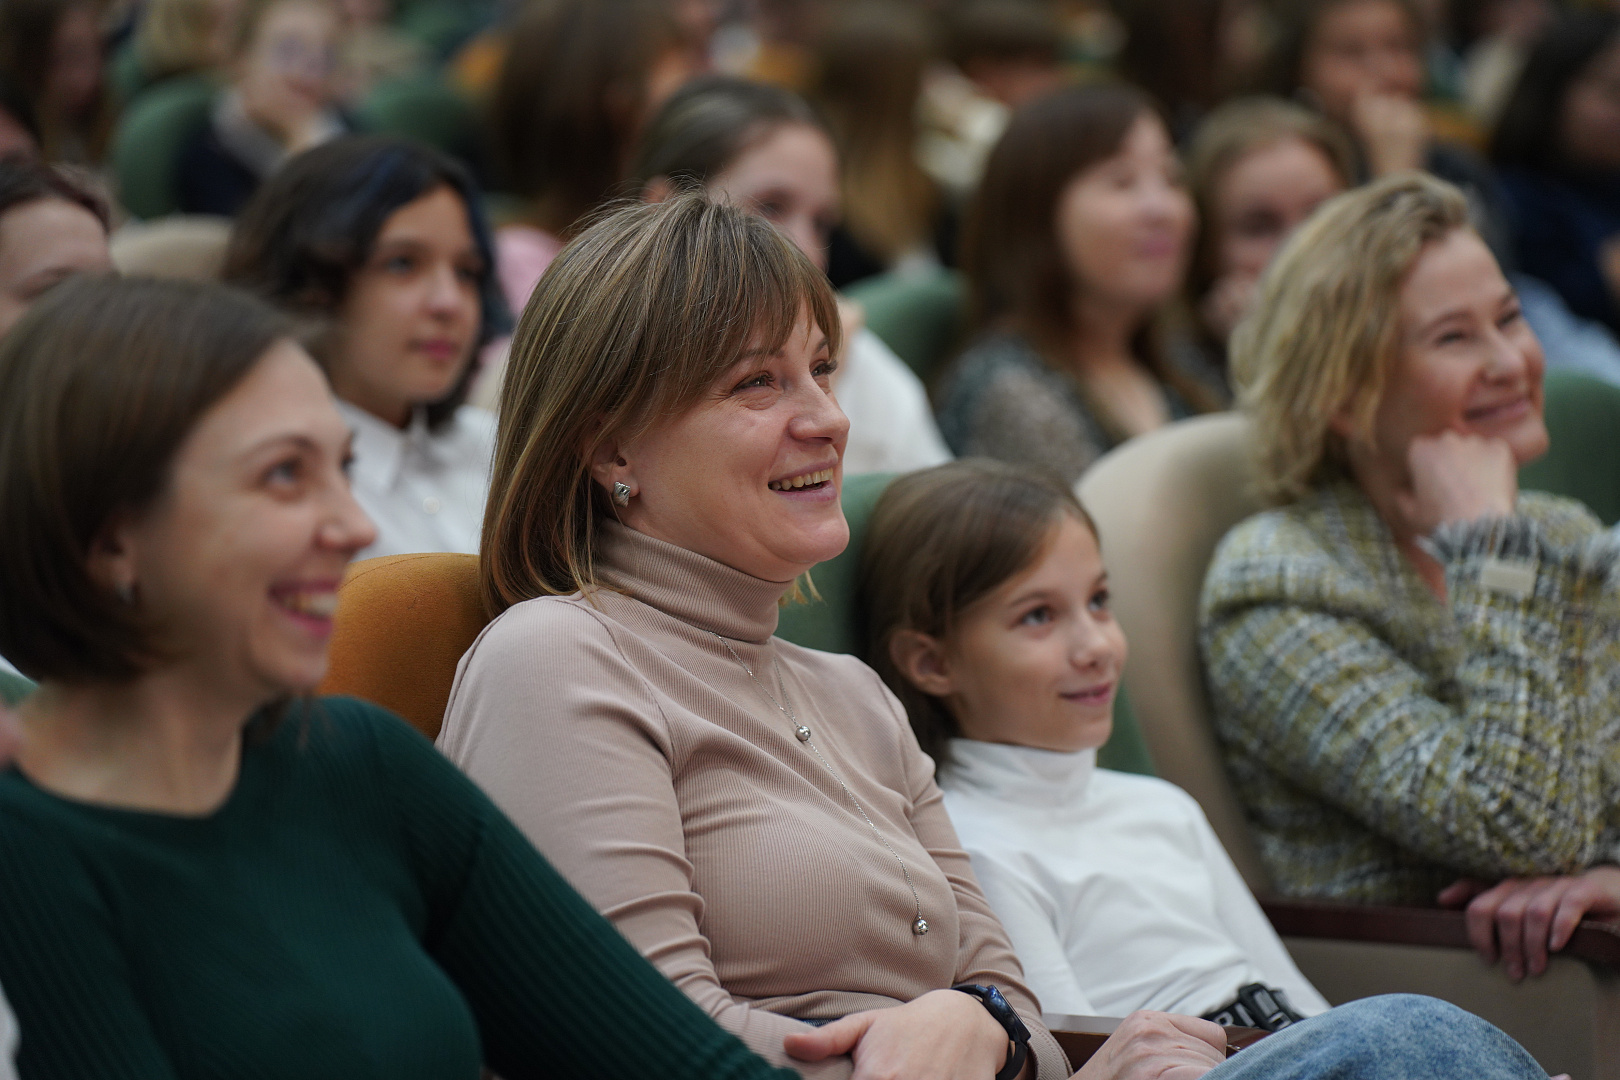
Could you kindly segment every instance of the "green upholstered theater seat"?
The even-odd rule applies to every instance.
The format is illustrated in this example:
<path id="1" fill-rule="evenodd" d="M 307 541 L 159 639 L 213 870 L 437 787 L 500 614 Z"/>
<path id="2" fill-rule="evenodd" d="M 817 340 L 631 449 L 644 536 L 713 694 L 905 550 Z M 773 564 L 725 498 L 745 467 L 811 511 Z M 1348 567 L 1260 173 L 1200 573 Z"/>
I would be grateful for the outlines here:
<path id="1" fill-rule="evenodd" d="M 112 164 L 117 183 L 119 203 L 134 217 L 146 220 L 179 212 L 176 173 L 179 155 L 187 140 L 206 123 L 220 86 L 208 76 L 186 76 L 165 80 L 138 94 L 126 109 L 116 130 L 112 152 Z"/>
<path id="2" fill-rule="evenodd" d="M 873 508 L 893 475 L 889 474 L 846 476 L 842 500 L 851 535 L 850 545 L 842 554 L 814 568 L 811 576 L 820 599 L 804 603 L 790 603 L 782 612 L 777 635 L 800 645 L 832 652 L 859 653 L 862 637 L 857 585 L 860 550 Z M 1098 756 L 1103 767 L 1154 776 L 1151 757 L 1122 691 L 1116 702 L 1113 735 Z"/>
<path id="3" fill-rule="evenodd" d="M 940 270 L 921 273 L 885 273 L 854 284 L 846 291 L 849 297 L 860 302 L 866 311 L 866 325 L 928 384 L 959 343 L 965 328 L 965 285 L 959 272 Z"/>
<path id="4" fill-rule="evenodd" d="M 1545 417 L 1551 440 L 1550 452 L 1521 469 L 1519 479 L 1521 489 L 1545 491 L 1574 498 L 1586 504 L 1607 526 L 1620 521 L 1620 388 L 1589 376 L 1571 373 L 1552 373 L 1545 378 Z"/>
<path id="5" fill-rule="evenodd" d="M 436 74 L 424 73 L 385 81 L 373 88 L 357 106 L 354 117 L 358 129 L 364 132 L 413 140 L 470 163 L 478 161 L 481 155 L 479 140 L 481 124 L 472 104 Z"/>

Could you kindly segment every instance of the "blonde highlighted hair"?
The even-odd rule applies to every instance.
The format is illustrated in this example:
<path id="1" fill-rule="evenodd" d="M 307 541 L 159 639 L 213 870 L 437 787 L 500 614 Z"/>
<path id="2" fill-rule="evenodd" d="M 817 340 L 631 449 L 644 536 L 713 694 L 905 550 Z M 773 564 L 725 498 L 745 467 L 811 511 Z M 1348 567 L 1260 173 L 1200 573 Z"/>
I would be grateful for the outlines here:
<path id="1" fill-rule="evenodd" d="M 500 398 L 497 444 L 481 542 L 480 579 L 485 604 L 493 614 L 528 598 L 593 590 L 595 533 L 614 508 L 588 470 L 593 450 L 604 442 L 623 441 L 687 410 L 750 349 L 776 350 L 788 339 L 803 312 L 826 335 L 831 354 L 839 352 L 841 333 L 835 298 L 825 277 L 793 244 L 761 218 L 693 192 L 658 203 L 610 209 L 566 247 L 543 275 L 517 324 Z"/>
<path id="2" fill-rule="evenodd" d="M 1398 344 L 1400 288 L 1425 246 L 1470 225 L 1468 201 L 1456 187 L 1423 172 L 1394 175 L 1331 199 L 1285 243 L 1261 279 L 1253 308 L 1232 334 L 1230 364 L 1241 406 L 1253 422 L 1260 494 L 1272 502 L 1287 503 L 1345 472 L 1344 442 L 1330 430 L 1331 418 L 1348 407 L 1357 430 L 1369 434 Z"/>

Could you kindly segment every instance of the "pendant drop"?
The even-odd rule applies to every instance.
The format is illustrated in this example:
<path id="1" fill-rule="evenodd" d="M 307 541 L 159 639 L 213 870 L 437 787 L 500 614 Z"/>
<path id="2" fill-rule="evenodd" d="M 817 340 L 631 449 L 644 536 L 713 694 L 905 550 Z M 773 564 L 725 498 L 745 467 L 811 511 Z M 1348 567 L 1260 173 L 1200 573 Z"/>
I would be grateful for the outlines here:
<path id="1" fill-rule="evenodd" d="M 912 924 L 912 932 L 917 936 L 922 936 L 927 934 L 929 929 L 928 923 L 923 917 L 919 915 Z"/>
<path id="2" fill-rule="evenodd" d="M 796 726 L 794 734 L 800 742 L 808 742 L 812 736 L 811 730 L 806 726 L 801 724 Z"/>

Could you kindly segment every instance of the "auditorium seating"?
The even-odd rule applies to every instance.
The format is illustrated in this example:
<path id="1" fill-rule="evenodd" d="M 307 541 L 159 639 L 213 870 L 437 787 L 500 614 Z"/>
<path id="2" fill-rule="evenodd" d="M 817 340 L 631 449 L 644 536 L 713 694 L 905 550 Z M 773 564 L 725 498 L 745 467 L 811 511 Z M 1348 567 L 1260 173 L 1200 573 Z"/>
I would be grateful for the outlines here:
<path id="1" fill-rule="evenodd" d="M 1252 493 L 1247 421 L 1236 413 L 1186 420 L 1124 445 L 1098 462 L 1079 483 L 1079 494 L 1097 521 L 1111 579 L 1114 610 L 1132 645 L 1124 680 L 1157 773 L 1193 793 L 1301 967 L 1331 1003 L 1396 991 L 1433 994 L 1475 1012 L 1511 1033 L 1548 1069 L 1594 1080 L 1620 1080 L 1620 925 L 1587 921 L 1545 974 L 1513 986 L 1498 967 L 1487 967 L 1468 946 L 1461 912 L 1267 900 L 1270 884 L 1223 767 L 1211 724 L 1196 646 L 1198 596 L 1214 547 L 1227 529 L 1261 507 Z"/>

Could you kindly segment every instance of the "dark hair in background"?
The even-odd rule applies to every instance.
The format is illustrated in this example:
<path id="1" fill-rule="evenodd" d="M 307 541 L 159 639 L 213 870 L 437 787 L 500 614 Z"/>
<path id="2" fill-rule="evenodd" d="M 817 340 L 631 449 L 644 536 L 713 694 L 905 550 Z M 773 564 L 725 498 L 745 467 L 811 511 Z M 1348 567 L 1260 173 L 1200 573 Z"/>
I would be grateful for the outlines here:
<path id="1" fill-rule="evenodd" d="M 663 0 L 531 0 L 513 26 L 489 110 L 492 151 L 499 179 L 508 192 L 533 202 L 534 223 L 560 236 L 570 235 L 593 208 L 613 195 L 625 175 L 631 143 L 646 111 L 647 75 L 660 55 L 683 44 L 679 26 Z"/>
<path id="2" fill-rule="evenodd" d="M 1082 522 L 1096 535 L 1096 526 L 1069 487 L 1030 469 L 987 459 L 965 459 L 899 477 L 888 486 L 874 508 L 861 552 L 859 595 L 864 598 L 865 658 L 901 700 L 921 746 L 941 771 L 949 765 L 948 741 L 961 733 L 957 721 L 943 701 L 919 690 L 900 672 L 889 652 L 898 631 L 913 630 L 943 642 L 954 632 L 960 618 L 977 602 L 1035 562 L 1065 513 Z"/>
<path id="3" fill-rule="evenodd" d="M 110 229 L 110 214 L 106 203 L 94 190 L 65 168 L 50 166 L 27 158 L 11 157 L 0 160 L 0 216 L 20 205 L 42 199 L 59 199 L 82 207 L 96 217 L 104 229 Z"/>
<path id="4" fill-rule="evenodd" d="M 917 103 L 924 75 L 937 50 L 929 24 L 915 6 L 878 0 L 835 6 L 815 46 L 808 97 L 821 112 L 839 150 L 845 228 L 860 246 L 886 264 L 914 246 L 930 242 L 940 193 L 917 162 Z"/>
<path id="5" fill-rule="evenodd" d="M 946 12 L 944 23 L 945 56 L 964 71 L 976 60 L 1028 60 L 1056 64 L 1062 60 L 1063 48 L 1062 27 L 1050 5 L 1039 0 L 969 0 Z"/>
<path id="6" fill-rule="evenodd" d="M 32 101 L 23 91 L 12 76 L 0 69 L 0 111 L 10 116 L 32 139 L 37 151 L 42 145 L 43 137 Z"/>
<path id="7" fill-rule="evenodd" d="M 1226 4 L 1214 0 L 1118 0 L 1112 6 L 1125 26 L 1125 41 L 1118 59 L 1121 77 L 1151 93 L 1169 111 L 1168 124 L 1178 140 L 1189 133 L 1204 113 L 1218 105 L 1230 87 L 1228 83 L 1235 73 L 1222 70 L 1221 37 Z"/>
<path id="8" fill-rule="evenodd" d="M 167 280 L 82 277 L 62 283 L 37 302 L 0 344 L 0 597 L 0 652 L 31 678 L 80 683 L 127 681 L 161 657 L 152 632 L 132 608 L 90 577 L 87 563 L 93 544 L 116 517 L 142 513 L 165 491 L 177 452 L 202 415 L 236 386 L 290 327 L 284 317 L 251 296 L 220 286 Z"/>
<path id="9" fill-rule="evenodd" d="M 1585 11 L 1566 14 L 1545 32 L 1530 53 L 1518 81 L 1502 113 L 1489 149 L 1493 163 L 1539 170 L 1570 169 L 1561 144 L 1561 114 L 1571 86 L 1585 75 L 1593 61 L 1620 38 L 1620 11 Z"/>
<path id="10" fill-rule="evenodd" d="M 1261 66 L 1259 90 L 1287 98 L 1299 92 L 1306 54 L 1325 15 L 1337 8 L 1348 4 L 1365 3 L 1370 0 L 1280 0 L 1274 11 L 1275 31 L 1266 62 Z M 1428 25 L 1422 11 L 1413 0 L 1380 0 L 1401 8 L 1420 38 L 1428 32 Z"/>
<path id="11" fill-rule="evenodd" d="M 733 164 L 739 156 L 786 125 L 801 125 L 825 129 L 804 99 L 787 90 L 726 75 L 696 79 L 671 96 L 645 128 L 629 176 L 636 196 L 655 178 L 665 177 L 679 187 L 702 186 Z"/>
<path id="12" fill-rule="evenodd" d="M 470 229 L 484 265 L 479 280 L 480 310 L 479 347 L 511 328 L 511 320 L 495 274 L 495 251 L 475 184 L 462 166 L 431 148 L 391 138 L 355 136 L 336 139 L 297 156 L 258 189 L 237 220 L 225 258 L 223 279 L 254 292 L 298 316 L 318 321 L 320 331 L 313 340 L 312 352 L 324 364 L 329 363 L 330 335 L 354 275 L 364 266 L 387 219 L 399 209 L 443 186 L 457 193 L 466 209 Z M 478 366 L 476 354 L 450 393 L 425 407 L 430 430 L 446 424 L 465 401 Z"/>

